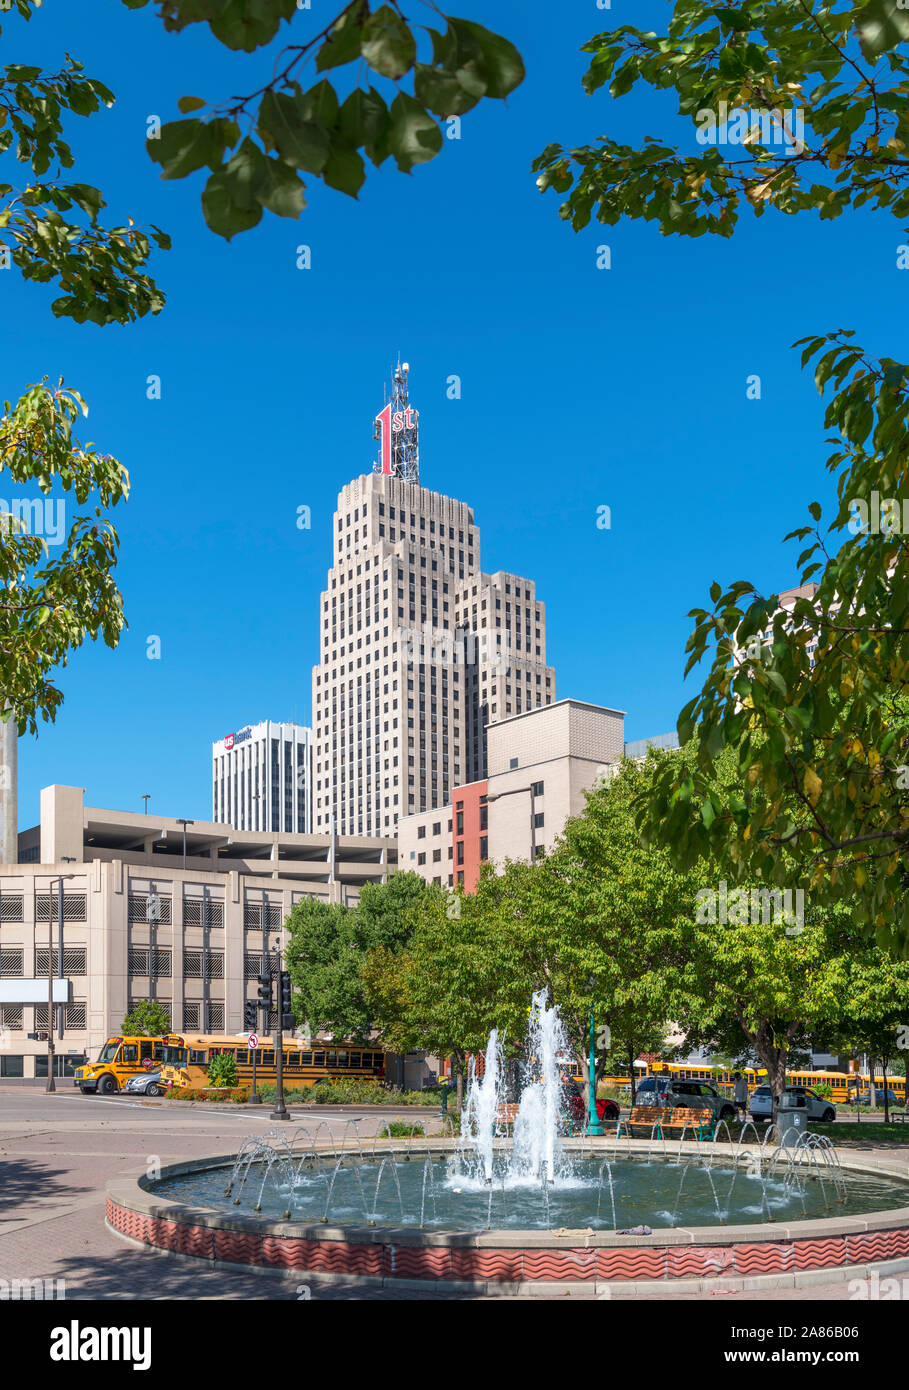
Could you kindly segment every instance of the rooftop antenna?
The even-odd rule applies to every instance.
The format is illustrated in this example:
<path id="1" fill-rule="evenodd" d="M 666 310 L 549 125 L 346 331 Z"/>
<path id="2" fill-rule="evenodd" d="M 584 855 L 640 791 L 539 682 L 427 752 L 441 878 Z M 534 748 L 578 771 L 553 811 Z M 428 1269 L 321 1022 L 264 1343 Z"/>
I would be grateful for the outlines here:
<path id="1" fill-rule="evenodd" d="M 380 442 L 380 455 L 373 467 L 374 472 L 398 477 L 410 483 L 419 484 L 418 412 L 409 405 L 408 378 L 410 368 L 407 362 L 401 364 L 400 357 L 393 373 L 391 399 L 375 418 L 374 438 Z"/>

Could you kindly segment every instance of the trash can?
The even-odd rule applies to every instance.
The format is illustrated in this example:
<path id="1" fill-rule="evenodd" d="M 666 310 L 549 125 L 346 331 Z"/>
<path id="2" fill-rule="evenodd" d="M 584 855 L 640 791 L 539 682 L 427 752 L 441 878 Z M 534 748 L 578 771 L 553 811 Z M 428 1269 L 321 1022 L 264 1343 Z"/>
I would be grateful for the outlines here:
<path id="1" fill-rule="evenodd" d="M 807 1131 L 808 1104 L 806 1095 L 786 1091 L 777 1099 L 777 1122 L 781 1137 L 779 1142 L 785 1146 L 795 1146 Z"/>

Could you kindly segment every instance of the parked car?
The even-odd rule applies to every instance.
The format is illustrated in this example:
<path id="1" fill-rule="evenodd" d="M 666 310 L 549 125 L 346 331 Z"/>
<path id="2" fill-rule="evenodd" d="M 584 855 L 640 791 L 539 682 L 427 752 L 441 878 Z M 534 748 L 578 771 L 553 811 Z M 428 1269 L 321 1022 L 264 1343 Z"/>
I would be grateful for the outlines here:
<path id="1" fill-rule="evenodd" d="M 696 1109 L 702 1108 L 711 1110 L 716 1120 L 732 1120 L 735 1115 L 735 1108 L 732 1101 L 718 1092 L 711 1084 L 701 1081 L 683 1080 L 664 1075 L 658 1074 L 643 1078 L 637 1086 L 635 1102 L 639 1106 L 658 1105 Z"/>
<path id="2" fill-rule="evenodd" d="M 586 1126 L 589 1114 L 589 1104 L 586 1096 L 575 1090 L 570 1090 L 567 1099 L 567 1107 L 573 1128 L 579 1130 Z M 619 1118 L 619 1107 L 614 1101 L 597 1097 L 596 1104 L 599 1121 L 614 1122 Z"/>
<path id="3" fill-rule="evenodd" d="M 123 1088 L 124 1092 L 134 1095 L 138 1093 L 153 1097 L 162 1095 L 166 1088 L 161 1078 L 161 1074 L 160 1070 L 141 1073 L 127 1080 Z"/>
<path id="4" fill-rule="evenodd" d="M 902 1107 L 905 1102 L 891 1089 L 887 1087 L 887 1102 L 889 1107 Z M 860 1092 L 857 1097 L 858 1105 L 871 1105 L 871 1093 L 869 1088 Z M 875 1103 L 879 1106 L 884 1107 L 884 1087 L 877 1087 L 875 1091 Z M 856 1098 L 852 1097 L 851 1103 L 855 1103 Z"/>
<path id="5" fill-rule="evenodd" d="M 832 1103 L 809 1088 L 788 1085 L 785 1089 L 787 1093 L 801 1095 L 807 1098 L 807 1118 L 828 1123 L 836 1120 L 836 1109 Z M 770 1119 L 772 1114 L 772 1099 L 771 1088 L 767 1085 L 755 1087 L 751 1095 L 749 1107 L 749 1113 L 753 1119 Z"/>

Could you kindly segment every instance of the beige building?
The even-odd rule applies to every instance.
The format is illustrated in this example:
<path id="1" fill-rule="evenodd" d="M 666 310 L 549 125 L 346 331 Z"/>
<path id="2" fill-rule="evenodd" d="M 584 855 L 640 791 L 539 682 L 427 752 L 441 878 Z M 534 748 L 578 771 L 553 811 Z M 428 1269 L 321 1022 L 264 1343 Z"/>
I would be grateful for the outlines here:
<path id="1" fill-rule="evenodd" d="M 355 905 L 363 883 L 384 881 L 397 865 L 395 841 L 269 832 L 241 832 L 226 825 L 85 807 L 81 788 L 51 786 L 41 793 L 41 824 L 19 834 L 20 864 L 0 865 L 0 976 L 5 981 L 47 975 L 49 943 L 52 973 L 57 974 L 58 886 L 63 875 L 64 973 L 72 982 L 72 1002 L 66 1007 L 64 1040 L 54 1042 L 61 1076 L 119 1031 L 126 1011 L 134 1000 L 155 997 L 167 1007 L 173 1028 L 242 1032 L 244 1000 L 254 998 L 264 952 L 286 942 L 281 925 L 294 903 L 305 897 Z M 27 1033 L 47 1028 L 47 1005 L 0 1005 L 0 1079 L 47 1075 L 47 1045 L 27 1038 Z"/>
<path id="2" fill-rule="evenodd" d="M 566 698 L 549 707 L 510 716 L 488 728 L 488 815 L 489 859 L 500 868 L 506 859 L 531 859 L 531 844 L 550 850 L 569 818 L 582 812 L 586 803 L 584 793 L 624 756 L 624 712 Z"/>
<path id="3" fill-rule="evenodd" d="M 447 887 L 453 886 L 453 829 L 452 806 L 422 812 L 400 819 L 398 826 L 398 867 L 400 872 L 415 871 L 428 882 Z"/>
<path id="4" fill-rule="evenodd" d="M 397 829 L 399 869 L 416 871 L 428 881 L 451 887 L 463 882 L 470 892 L 483 861 L 488 859 L 499 869 L 507 859 L 530 860 L 533 849 L 551 849 L 570 817 L 581 813 L 586 803 L 585 793 L 625 756 L 642 756 L 647 746 L 670 745 L 670 739 L 642 740 L 638 746 L 624 744 L 624 712 L 565 698 L 550 705 L 502 717 L 487 726 L 488 777 L 454 788 L 453 804 L 402 818 Z"/>

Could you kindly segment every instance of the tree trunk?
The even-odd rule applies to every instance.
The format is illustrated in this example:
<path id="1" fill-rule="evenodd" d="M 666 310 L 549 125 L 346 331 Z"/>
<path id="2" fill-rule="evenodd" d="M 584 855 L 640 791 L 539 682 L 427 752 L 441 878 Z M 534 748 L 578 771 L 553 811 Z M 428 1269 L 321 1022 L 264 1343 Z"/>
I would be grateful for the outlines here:
<path id="1" fill-rule="evenodd" d="M 766 1025 L 762 1025 L 754 1036 L 754 1047 L 767 1072 L 767 1083 L 770 1087 L 772 1102 L 771 1123 L 777 1123 L 778 1100 L 785 1088 L 785 1083 L 788 1054 L 788 1047 L 774 1045 L 770 1031 Z"/>
<path id="2" fill-rule="evenodd" d="M 635 1086 L 635 1053 L 633 1045 L 629 1043 L 630 1091 L 632 1109 L 635 1104 L 636 1089 Z"/>
<path id="3" fill-rule="evenodd" d="M 452 1056 L 455 1069 L 457 1106 L 459 1111 L 463 1108 L 463 1088 L 464 1054 L 460 1051 L 453 1051 Z"/>
<path id="4" fill-rule="evenodd" d="M 869 1111 L 877 1105 L 877 1092 L 875 1082 L 875 1067 L 874 1060 L 869 1054 Z"/>
<path id="5" fill-rule="evenodd" d="M 882 1080 L 884 1095 L 885 1124 L 889 1124 L 889 1104 L 887 1074 L 887 1057 L 881 1058 L 882 1064 Z"/>

